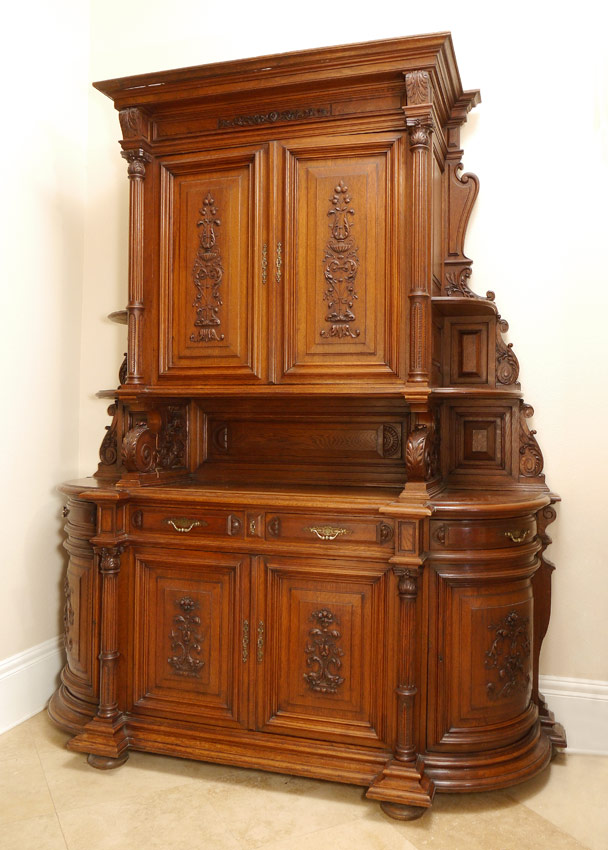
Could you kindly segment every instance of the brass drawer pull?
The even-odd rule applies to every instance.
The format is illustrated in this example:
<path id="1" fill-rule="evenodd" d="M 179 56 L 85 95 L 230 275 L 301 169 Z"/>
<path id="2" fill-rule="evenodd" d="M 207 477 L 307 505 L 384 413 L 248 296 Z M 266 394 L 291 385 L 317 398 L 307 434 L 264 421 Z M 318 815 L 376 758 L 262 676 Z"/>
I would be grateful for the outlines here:
<path id="1" fill-rule="evenodd" d="M 259 621 L 257 631 L 258 636 L 257 639 L 257 662 L 260 663 L 263 661 L 264 651 L 264 639 L 265 629 L 263 621 Z"/>
<path id="2" fill-rule="evenodd" d="M 261 263 L 262 273 L 262 284 L 267 285 L 268 264 L 268 245 L 264 244 L 262 247 L 262 259 Z"/>
<path id="3" fill-rule="evenodd" d="M 244 620 L 243 623 L 242 651 L 242 660 L 244 664 L 248 661 L 249 641 L 249 624 L 248 620 Z"/>
<path id="4" fill-rule="evenodd" d="M 314 533 L 319 539 L 326 540 L 333 540 L 342 535 L 351 534 L 352 531 L 343 527 L 323 526 L 315 527 L 306 527 L 302 530 Z"/>
<path id="5" fill-rule="evenodd" d="M 163 520 L 163 522 L 172 526 L 177 532 L 184 533 L 190 532 L 193 528 L 207 526 L 206 522 L 184 517 L 178 517 L 174 518 L 167 518 Z"/>
<path id="6" fill-rule="evenodd" d="M 526 537 L 530 534 L 529 530 L 520 529 L 516 530 L 505 531 L 505 536 L 512 540 L 512 542 L 516 543 L 520 543 L 524 541 Z"/>

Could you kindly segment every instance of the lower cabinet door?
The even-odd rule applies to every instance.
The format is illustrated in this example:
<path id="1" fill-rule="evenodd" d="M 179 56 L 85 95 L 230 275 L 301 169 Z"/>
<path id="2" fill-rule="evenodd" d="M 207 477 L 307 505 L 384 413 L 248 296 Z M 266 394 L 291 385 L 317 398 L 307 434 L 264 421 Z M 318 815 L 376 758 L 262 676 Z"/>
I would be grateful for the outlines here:
<path id="1" fill-rule="evenodd" d="M 243 656 L 248 626 L 245 622 L 249 596 L 249 558 L 244 555 L 155 549 L 150 548 L 133 551 L 133 627 L 131 636 L 133 665 L 131 673 L 133 711 L 139 714 L 151 714 L 203 724 L 217 724 L 225 727 L 246 725 L 247 658 Z"/>
<path id="2" fill-rule="evenodd" d="M 257 728 L 268 732 L 376 746 L 386 741 L 394 699 L 387 695 L 387 681 L 389 677 L 390 637 L 387 631 L 390 577 L 392 571 L 387 563 L 371 561 L 268 557 L 259 559 L 257 574 L 258 600 L 256 631 Z"/>

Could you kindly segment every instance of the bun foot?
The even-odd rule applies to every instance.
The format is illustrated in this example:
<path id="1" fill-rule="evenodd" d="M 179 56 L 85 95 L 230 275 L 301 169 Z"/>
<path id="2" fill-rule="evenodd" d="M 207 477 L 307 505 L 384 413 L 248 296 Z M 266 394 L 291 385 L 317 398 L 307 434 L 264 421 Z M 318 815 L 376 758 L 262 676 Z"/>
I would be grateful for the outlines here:
<path id="1" fill-rule="evenodd" d="M 88 754 L 87 761 L 92 767 L 102 770 L 107 770 L 119 767 L 127 761 L 128 757 L 128 753 L 125 754 L 117 758 L 92 754 Z"/>
<path id="2" fill-rule="evenodd" d="M 427 807 L 421 806 L 408 805 L 382 801 L 380 804 L 382 810 L 389 816 L 394 819 L 401 820 L 412 820 L 420 818 L 427 810 Z"/>

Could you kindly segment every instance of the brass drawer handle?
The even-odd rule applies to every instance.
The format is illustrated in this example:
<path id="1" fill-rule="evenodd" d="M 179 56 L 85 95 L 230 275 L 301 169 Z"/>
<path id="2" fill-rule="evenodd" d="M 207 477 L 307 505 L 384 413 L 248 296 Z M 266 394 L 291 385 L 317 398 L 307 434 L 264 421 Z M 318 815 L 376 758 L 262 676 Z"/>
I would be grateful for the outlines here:
<path id="1" fill-rule="evenodd" d="M 263 661 L 264 651 L 264 639 L 265 629 L 263 621 L 259 621 L 257 631 L 258 636 L 257 639 L 257 662 L 260 663 Z"/>
<path id="2" fill-rule="evenodd" d="M 206 522 L 183 517 L 178 517 L 174 518 L 167 518 L 163 520 L 163 522 L 172 526 L 177 532 L 184 533 L 190 532 L 193 528 L 207 526 Z"/>
<path id="3" fill-rule="evenodd" d="M 516 543 L 520 543 L 524 541 L 526 537 L 530 534 L 529 530 L 520 529 L 518 530 L 510 530 L 505 532 L 505 536 L 512 540 L 512 542 Z"/>
<path id="4" fill-rule="evenodd" d="M 343 527 L 323 526 L 315 527 L 306 527 L 302 530 L 314 533 L 319 539 L 326 540 L 333 540 L 342 535 L 351 534 L 352 531 Z"/>
<path id="5" fill-rule="evenodd" d="M 262 259 L 261 263 L 262 273 L 262 284 L 267 285 L 268 264 L 268 245 L 264 244 L 262 247 Z"/>
<path id="6" fill-rule="evenodd" d="M 244 664 L 248 661 L 249 641 L 249 624 L 248 620 L 244 620 L 243 623 L 242 651 L 242 660 Z"/>

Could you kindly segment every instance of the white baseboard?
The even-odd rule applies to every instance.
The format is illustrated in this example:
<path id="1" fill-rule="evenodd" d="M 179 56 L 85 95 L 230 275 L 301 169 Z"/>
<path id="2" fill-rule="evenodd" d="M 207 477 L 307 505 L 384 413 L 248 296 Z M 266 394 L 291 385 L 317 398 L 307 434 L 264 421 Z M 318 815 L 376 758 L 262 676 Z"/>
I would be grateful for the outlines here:
<path id="1" fill-rule="evenodd" d="M 17 725 L 42 710 L 58 685 L 60 671 L 64 662 L 62 638 L 58 636 L 0 662 L 0 734 Z M 540 689 L 556 718 L 565 728 L 570 752 L 594 754 L 608 754 L 608 681 L 601 681 L 551 676 L 540 676 Z"/>
<path id="2" fill-rule="evenodd" d="M 579 753 L 608 755 L 608 681 L 603 681 L 550 676 L 540 676 L 539 687 L 550 709 L 555 715 L 556 720 L 564 726 L 568 743 L 568 752 Z"/>
<path id="3" fill-rule="evenodd" d="M 59 674 L 64 663 L 63 640 L 58 636 L 6 659 L 0 662 L 0 734 L 19 724 L 43 709 L 59 683 Z"/>

